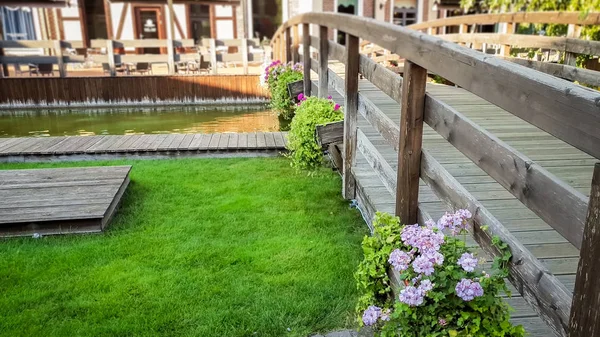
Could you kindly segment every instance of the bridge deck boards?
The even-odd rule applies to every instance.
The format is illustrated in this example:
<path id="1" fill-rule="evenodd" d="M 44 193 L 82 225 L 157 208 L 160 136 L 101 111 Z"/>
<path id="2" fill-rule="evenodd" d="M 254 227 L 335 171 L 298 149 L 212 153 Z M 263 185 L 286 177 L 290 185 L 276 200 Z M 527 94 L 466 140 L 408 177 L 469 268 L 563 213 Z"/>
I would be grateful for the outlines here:
<path id="1" fill-rule="evenodd" d="M 129 135 L 52 137 L 38 138 L 34 137 L 12 138 L 0 138 L 0 161 L 13 156 L 42 156 L 88 154 L 143 153 L 147 154 L 158 153 L 167 153 L 209 151 L 233 152 L 240 151 L 284 150 L 287 143 L 287 132 L 260 132 L 258 133 L 224 134 L 193 134 Z"/>
<path id="2" fill-rule="evenodd" d="M 423 135 L 423 146 L 471 193 L 479 200 L 537 257 L 572 291 L 574 283 L 579 253 L 577 249 L 482 170 L 429 127 L 425 125 Z M 428 84 L 427 91 L 459 111 L 469 118 L 536 162 L 552 173 L 584 194 L 589 195 L 593 166 L 598 160 L 494 105 L 462 89 L 449 86 Z M 368 217 L 378 211 L 394 213 L 395 199 L 359 151 L 355 168 L 358 188 L 358 201 Z M 515 323 L 522 324 L 533 337 L 552 336 L 556 335 L 536 314 L 512 286 L 514 297 L 506 300 L 515 310 L 512 316 Z M 359 91 L 374 103 L 380 110 L 398 124 L 400 120 L 400 105 L 366 80 L 360 80 Z M 397 153 L 369 123 L 359 115 L 359 128 L 393 169 L 397 170 Z M 419 198 L 421 206 L 436 220 L 448 209 L 421 180 Z M 330 87 L 330 93 L 336 102 L 343 103 L 343 96 Z M 467 243 L 478 249 L 475 241 L 469 238 Z M 343 77 L 343 70 L 337 72 Z"/>
<path id="3" fill-rule="evenodd" d="M 29 235 L 36 233 L 45 235 L 52 234 L 83 233 L 97 232 L 102 231 L 113 215 L 129 182 L 129 173 L 132 166 L 111 166 L 101 167 L 13 170 L 0 170 L 0 198 L 3 202 L 0 206 L 0 237 Z"/>

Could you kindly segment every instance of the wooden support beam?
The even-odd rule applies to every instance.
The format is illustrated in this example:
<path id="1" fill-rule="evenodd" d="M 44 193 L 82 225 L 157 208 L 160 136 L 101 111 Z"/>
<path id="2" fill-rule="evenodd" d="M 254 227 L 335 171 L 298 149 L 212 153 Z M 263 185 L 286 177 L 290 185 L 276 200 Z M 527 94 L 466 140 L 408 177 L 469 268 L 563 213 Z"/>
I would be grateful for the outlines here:
<path id="1" fill-rule="evenodd" d="M 578 39 L 580 36 L 582 28 L 582 26 L 573 24 L 568 24 L 567 38 L 573 38 Z M 564 64 L 571 66 L 576 66 L 577 54 L 566 50 Z"/>
<path id="2" fill-rule="evenodd" d="M 292 28 L 293 41 L 292 50 L 292 62 L 295 64 L 299 62 L 299 45 L 300 41 L 299 30 L 298 25 L 294 25 Z"/>
<path id="3" fill-rule="evenodd" d="M 311 72 L 310 43 L 310 24 L 304 24 L 302 29 L 303 33 L 303 57 L 304 79 L 304 96 L 311 96 L 311 85 L 310 76 Z"/>
<path id="4" fill-rule="evenodd" d="M 212 74 L 216 75 L 218 71 L 217 68 L 217 61 L 216 46 L 216 42 L 214 38 L 209 39 L 210 54 L 211 64 Z"/>
<path id="5" fill-rule="evenodd" d="M 347 199 L 355 199 L 356 183 L 352 171 L 352 167 L 356 159 L 357 135 L 358 105 L 359 59 L 359 41 L 358 37 L 350 34 L 346 34 L 346 50 L 345 75 L 344 134 L 344 152 L 343 175 L 343 196 Z"/>
<path id="6" fill-rule="evenodd" d="M 412 62 L 407 60 L 404 65 L 404 75 L 402 87 L 402 96 L 400 130 L 400 139 L 398 155 L 398 172 L 396 202 L 396 214 L 404 224 L 410 225 L 417 222 L 418 204 L 419 178 L 422 145 L 423 121 L 425 94 L 425 89 L 427 81 L 427 70 Z"/>
<path id="7" fill-rule="evenodd" d="M 511 49 L 511 45 L 509 44 L 505 44 L 500 47 L 500 55 L 505 56 L 505 57 L 510 56 Z M 505 23 L 503 26 L 503 33 L 506 34 L 513 34 L 514 32 L 514 24 L 512 23 Z"/>
<path id="8" fill-rule="evenodd" d="M 291 29 L 292 28 L 288 27 L 285 31 L 285 62 L 291 62 L 292 60 L 292 40 Z"/>
<path id="9" fill-rule="evenodd" d="M 244 75 L 247 75 L 248 73 L 248 42 L 247 38 L 243 38 L 242 41 L 241 49 L 242 57 L 242 61 L 243 65 Z"/>
<path id="10" fill-rule="evenodd" d="M 594 169 L 590 197 L 579 262 L 575 284 L 572 306 L 570 317 L 570 337 L 577 337 L 600 336 L 600 218 L 600 163 L 596 163 Z"/>
<path id="11" fill-rule="evenodd" d="M 60 77 L 66 77 L 66 70 L 63 58 L 62 49 L 60 40 L 55 40 L 54 42 L 53 40 L 54 48 L 54 52 L 57 59 L 57 61 L 59 72 Z"/>
<path id="12" fill-rule="evenodd" d="M 0 74 L 0 78 L 9 76 L 8 67 L 8 66 L 9 65 L 0 63 L 0 67 L 2 68 Z M 3 15 L 0 15 L 0 41 L 4 40 L 3 39 Z M 2 47 L 0 47 L 0 57 L 1 59 L 4 55 L 4 51 Z"/>
<path id="13" fill-rule="evenodd" d="M 328 97 L 328 53 L 329 53 L 328 49 L 329 45 L 328 36 L 328 28 L 325 26 L 319 26 L 319 67 L 318 71 L 319 77 L 319 84 L 318 95 L 320 98 L 324 98 Z"/>
<path id="14" fill-rule="evenodd" d="M 109 0 L 103 0 L 104 4 L 105 18 L 107 29 L 107 36 L 108 40 L 112 40 L 115 39 L 113 28 L 112 16 L 111 7 Z"/>
<path id="15" fill-rule="evenodd" d="M 106 43 L 108 62 L 110 70 L 110 76 L 112 77 L 116 76 L 115 62 L 113 41 L 111 40 L 107 40 Z"/>
<path id="16" fill-rule="evenodd" d="M 174 62 L 175 57 L 174 52 L 173 41 L 175 38 L 175 16 L 173 4 L 173 0 L 168 0 L 169 20 L 170 37 L 167 42 L 168 66 L 168 71 L 170 75 L 175 74 L 175 60 Z"/>

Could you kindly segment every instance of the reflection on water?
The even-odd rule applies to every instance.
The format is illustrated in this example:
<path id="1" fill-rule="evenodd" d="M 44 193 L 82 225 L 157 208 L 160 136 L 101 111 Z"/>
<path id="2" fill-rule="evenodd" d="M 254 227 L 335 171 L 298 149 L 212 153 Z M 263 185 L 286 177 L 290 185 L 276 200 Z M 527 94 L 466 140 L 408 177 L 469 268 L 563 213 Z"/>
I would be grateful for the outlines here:
<path id="1" fill-rule="evenodd" d="M 226 110 L 222 109 L 208 109 L 204 107 L 160 107 L 156 108 L 139 108 L 56 110 L 0 111 L 0 137 L 51 136 L 76 135 L 110 135 L 168 133 L 199 133 L 276 131 L 280 129 L 278 118 L 271 112 L 266 110 L 262 107 L 252 110 L 230 107 Z"/>

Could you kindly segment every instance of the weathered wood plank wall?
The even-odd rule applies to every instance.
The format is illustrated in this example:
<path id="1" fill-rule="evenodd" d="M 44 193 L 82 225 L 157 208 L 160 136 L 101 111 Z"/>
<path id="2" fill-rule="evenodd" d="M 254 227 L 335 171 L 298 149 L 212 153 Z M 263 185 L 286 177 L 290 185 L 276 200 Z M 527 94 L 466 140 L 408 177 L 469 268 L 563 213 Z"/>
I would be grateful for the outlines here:
<path id="1" fill-rule="evenodd" d="M 138 101 L 150 99 L 168 100 L 203 99 L 207 100 L 228 98 L 251 99 L 268 97 L 268 92 L 259 84 L 259 76 L 253 75 L 226 75 L 206 76 L 138 76 L 116 77 L 36 78 L 10 78 L 2 79 L 0 83 L 0 104 L 7 104 L 13 102 L 32 102 L 38 104 L 49 103 L 57 101 L 67 102 L 110 101 Z"/>

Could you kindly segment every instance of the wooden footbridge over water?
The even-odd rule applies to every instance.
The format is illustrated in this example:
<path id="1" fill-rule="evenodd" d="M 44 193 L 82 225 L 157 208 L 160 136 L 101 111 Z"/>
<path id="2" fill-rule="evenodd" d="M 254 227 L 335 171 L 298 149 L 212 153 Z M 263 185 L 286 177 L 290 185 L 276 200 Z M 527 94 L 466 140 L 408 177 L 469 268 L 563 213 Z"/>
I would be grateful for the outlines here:
<path id="1" fill-rule="evenodd" d="M 295 17 L 282 25 L 274 36 L 274 57 L 295 62 L 303 59 L 305 79 L 315 70 L 314 81 L 305 81 L 304 91 L 344 102 L 345 112 L 342 153 L 343 193 L 347 199 L 356 199 L 369 222 L 376 211 L 395 213 L 406 223 L 422 223 L 429 217 L 438 218 L 446 209 L 467 208 L 474 214 L 471 243 L 479 245 L 490 257 L 498 254 L 490 239 L 495 235 L 508 244 L 513 256 L 509 268 L 514 297 L 506 300 L 516 309 L 512 321 L 524 326 L 531 336 L 600 336 L 600 164 L 596 164 L 600 155 L 600 92 L 413 30 L 358 17 L 336 14 L 310 13 Z M 367 40 L 404 59 L 403 78 L 359 52 L 359 39 Z M 437 73 L 458 86 L 427 84 L 427 72 Z M 329 29 L 346 32 L 345 47 L 327 40 Z M 562 16 L 559 23 L 576 24 L 582 18 L 576 14 Z M 310 25 L 315 25 L 318 36 L 310 36 Z M 593 50 L 599 43 L 587 41 Z M 537 18 L 520 18 L 535 23 Z"/>

